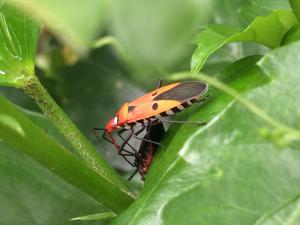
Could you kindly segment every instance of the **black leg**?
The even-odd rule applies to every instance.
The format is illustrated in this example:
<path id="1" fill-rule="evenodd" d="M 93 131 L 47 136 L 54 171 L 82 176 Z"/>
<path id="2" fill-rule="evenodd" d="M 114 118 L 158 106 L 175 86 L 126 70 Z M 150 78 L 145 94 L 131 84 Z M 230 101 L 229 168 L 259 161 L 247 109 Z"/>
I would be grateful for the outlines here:
<path id="1" fill-rule="evenodd" d="M 120 155 L 124 158 L 127 163 L 128 163 L 133 167 L 135 166 L 125 157 L 128 156 L 134 156 L 135 158 L 135 154 L 124 149 L 122 150 L 128 154 L 124 154 L 119 151 L 119 155 Z M 115 144 L 112 141 L 105 136 L 106 135 L 106 131 L 105 130 L 102 136 L 103 139 L 113 144 Z M 97 128 L 93 128 L 93 131 L 95 135 L 98 139 L 98 141 L 100 141 L 100 137 L 98 135 L 97 137 L 96 131 L 102 130 L 104 129 Z"/>
<path id="2" fill-rule="evenodd" d="M 99 128 L 93 128 L 92 130 L 94 134 L 100 143 L 101 137 L 99 136 L 98 135 L 96 131 L 103 131 L 104 129 L 104 132 L 102 136 L 103 139 L 113 144 L 113 142 L 107 138 L 106 139 L 106 135 L 105 137 L 106 133 L 105 129 Z"/>
<path id="3" fill-rule="evenodd" d="M 136 136 L 140 134 L 142 132 L 143 132 L 146 127 L 147 126 L 143 125 L 141 126 L 143 127 L 134 134 Z"/>
<path id="4" fill-rule="evenodd" d="M 166 147 L 162 144 L 158 142 L 153 141 L 148 139 L 138 137 L 134 135 L 133 134 L 133 138 L 137 138 L 136 139 L 144 141 L 158 145 L 164 148 Z"/>
<path id="5" fill-rule="evenodd" d="M 119 152 L 122 152 L 125 146 L 133 135 L 134 135 L 134 130 L 131 126 L 130 130 L 131 132 L 129 136 L 125 139 L 124 140 L 122 144 L 119 149 Z"/>
<path id="6" fill-rule="evenodd" d="M 124 160 L 133 167 L 136 167 L 125 157 L 127 156 L 121 153 L 118 154 L 120 155 L 124 158 L 122 159 L 126 159 Z"/>
<path id="7" fill-rule="evenodd" d="M 162 85 L 163 80 L 164 79 L 160 78 L 157 85 L 157 89 L 161 87 Z"/>
<path id="8" fill-rule="evenodd" d="M 117 133 L 119 137 L 123 140 L 123 143 L 127 141 L 126 140 L 122 135 L 122 133 L 125 133 L 123 132 L 127 130 L 124 129 L 117 132 Z M 136 149 L 133 147 L 127 142 L 128 146 L 135 152 L 133 153 L 137 153 Z"/>
<path id="9" fill-rule="evenodd" d="M 137 174 L 138 170 L 137 168 L 132 175 L 128 178 L 128 182 L 129 181 Z"/>
<path id="10" fill-rule="evenodd" d="M 141 133 L 146 127 L 147 126 L 143 126 L 142 128 L 135 133 L 134 134 L 134 129 L 132 127 L 130 128 L 131 132 L 129 136 L 125 139 L 124 140 L 124 141 L 121 146 L 120 145 L 119 151 L 122 151 L 124 148 L 127 143 L 128 145 L 128 142 L 133 135 L 135 135 L 135 136 Z"/>

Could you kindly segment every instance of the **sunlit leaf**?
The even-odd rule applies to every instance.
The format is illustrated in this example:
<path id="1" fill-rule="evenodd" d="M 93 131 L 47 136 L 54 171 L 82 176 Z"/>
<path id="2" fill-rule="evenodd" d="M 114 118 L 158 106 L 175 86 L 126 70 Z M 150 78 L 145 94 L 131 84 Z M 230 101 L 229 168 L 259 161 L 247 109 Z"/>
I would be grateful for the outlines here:
<path id="1" fill-rule="evenodd" d="M 282 9 L 290 10 L 291 9 L 289 4 L 288 1 L 284 0 L 275 0 L 277 1 L 271 0 L 250 0 L 248 4 L 241 8 L 240 13 L 243 18 L 249 23 L 254 20 L 257 16 L 266 16 L 272 12 L 272 11 Z"/>
<path id="2" fill-rule="evenodd" d="M 92 42 L 102 26 L 107 12 L 107 8 L 109 4 L 109 0 L 91 0 L 87 2 L 83 0 L 77 0 L 76 2 L 71 0 L 56 1 L 46 0 L 10 0 L 18 6 L 25 6 L 25 10 L 27 14 L 32 15 L 44 22 L 49 29 L 61 40 L 67 45 L 72 47 L 72 48 L 80 53 L 86 53 Z"/>
<path id="3" fill-rule="evenodd" d="M 243 42 L 255 42 L 266 46 L 272 48 L 279 46 L 283 37 L 286 33 L 297 21 L 296 17 L 294 15 L 291 11 L 283 10 L 275 10 L 270 15 L 262 17 L 258 17 L 247 27 L 243 29 L 221 25 L 213 25 L 209 26 L 205 31 L 200 32 L 198 36 L 194 39 L 193 43 L 197 45 L 197 48 L 194 53 L 192 57 L 191 63 L 191 67 L 192 71 L 200 71 L 208 57 L 217 50 L 227 43 L 240 41 Z"/>
<path id="4" fill-rule="evenodd" d="M 26 15 L 22 12 L 11 6 L 5 3 L 0 3 L 0 43 L 1 41 L 0 50 L 0 85 L 11 86 L 21 86 L 28 77 L 33 76 L 34 72 L 34 68 L 35 54 L 39 33 L 39 24 Z"/>
<path id="5" fill-rule="evenodd" d="M 7 146 L 0 141 L 0 183 L 1 187 L 0 196 L 0 207 L 1 213 L 0 220 L 0 224 L 4 224 L 19 225 L 23 224 L 40 225 L 52 225 L 54 224 L 67 225 L 71 223 L 67 220 L 71 217 L 75 217 L 79 214 L 87 214 L 99 212 L 104 212 L 108 210 L 102 206 L 103 205 L 93 199 L 73 186 L 64 181 L 21 152 Z"/>
<path id="6" fill-rule="evenodd" d="M 97 221 L 101 220 L 105 220 L 111 218 L 116 217 L 116 214 L 113 212 L 103 212 L 105 213 L 101 213 L 89 215 L 78 217 L 70 219 L 70 220 L 75 221 L 81 220 L 82 221 L 88 221 L 97 220 Z"/>

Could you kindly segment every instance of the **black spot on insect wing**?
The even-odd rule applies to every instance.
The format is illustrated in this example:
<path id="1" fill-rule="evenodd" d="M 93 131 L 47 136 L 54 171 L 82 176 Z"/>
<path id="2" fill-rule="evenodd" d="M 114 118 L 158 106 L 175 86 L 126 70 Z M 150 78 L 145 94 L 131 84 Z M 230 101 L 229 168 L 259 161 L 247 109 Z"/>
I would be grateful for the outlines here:
<path id="1" fill-rule="evenodd" d="M 130 112 L 134 110 L 136 106 L 128 106 L 128 112 Z"/>
<path id="2" fill-rule="evenodd" d="M 154 103 L 152 106 L 153 111 L 154 110 L 157 110 L 158 108 L 158 103 Z"/>

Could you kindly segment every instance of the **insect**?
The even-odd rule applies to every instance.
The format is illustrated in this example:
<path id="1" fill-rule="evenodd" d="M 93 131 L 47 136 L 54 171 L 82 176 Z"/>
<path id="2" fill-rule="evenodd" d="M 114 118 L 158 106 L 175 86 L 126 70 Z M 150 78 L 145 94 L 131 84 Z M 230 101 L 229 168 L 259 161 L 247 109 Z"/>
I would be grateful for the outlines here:
<path id="1" fill-rule="evenodd" d="M 106 124 L 105 128 L 94 128 L 94 131 L 99 130 L 104 130 L 102 137 L 113 144 L 116 148 L 121 156 L 129 163 L 130 163 L 125 157 L 132 153 L 124 148 L 125 146 L 132 137 L 139 139 L 137 136 L 142 132 L 150 125 L 152 125 L 166 121 L 172 123 L 184 123 L 203 124 L 203 123 L 179 121 L 164 120 L 163 117 L 169 116 L 181 111 L 197 102 L 203 101 L 203 97 L 208 89 L 208 85 L 198 81 L 184 81 L 170 84 L 162 87 L 162 80 L 160 80 L 158 84 L 157 89 L 130 102 L 124 103 L 113 118 Z M 124 143 L 118 145 L 112 134 L 115 130 Z M 128 130 L 130 131 L 129 136 L 125 138 L 121 135 Z M 134 129 L 135 125 L 140 125 L 140 129 L 136 131 Z M 147 143 L 147 138 L 143 140 Z M 105 137 L 107 133 L 109 137 Z"/>
<path id="2" fill-rule="evenodd" d="M 147 126 L 146 133 L 146 135 L 144 136 L 139 148 L 138 152 L 135 152 L 135 160 L 132 166 L 136 168 L 136 169 L 134 173 L 130 176 L 128 180 L 131 180 L 138 172 L 140 175 L 142 180 L 144 181 L 147 172 L 154 155 L 160 143 L 159 143 L 165 133 L 165 131 L 164 127 L 162 123 L 159 123 L 159 124 Z"/>

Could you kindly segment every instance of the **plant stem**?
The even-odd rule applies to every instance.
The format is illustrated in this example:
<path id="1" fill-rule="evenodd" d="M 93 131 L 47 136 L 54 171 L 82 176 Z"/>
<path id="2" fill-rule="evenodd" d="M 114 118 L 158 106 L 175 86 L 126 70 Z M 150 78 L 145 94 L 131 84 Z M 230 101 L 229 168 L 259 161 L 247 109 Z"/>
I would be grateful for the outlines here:
<path id="1" fill-rule="evenodd" d="M 118 187 L 128 194 L 130 194 L 126 186 L 121 179 L 116 173 L 100 155 L 99 155 L 94 147 L 85 137 L 59 106 L 55 102 L 48 93 L 46 89 L 41 84 L 37 77 L 34 76 L 28 80 L 22 88 L 27 95 L 34 99 L 34 100 L 46 117 L 50 119 L 56 126 L 59 130 L 65 137 L 79 155 L 86 163 L 92 169 L 101 176 L 112 183 L 114 185 Z"/>
<path id="2" fill-rule="evenodd" d="M 255 114 L 267 123 L 276 128 L 279 130 L 285 131 L 290 136 L 286 137 L 292 140 L 299 140 L 300 138 L 300 131 L 296 129 L 290 127 L 278 121 L 277 121 L 272 117 L 268 115 L 265 111 L 261 109 L 256 105 L 241 95 L 240 93 L 229 86 L 220 81 L 213 77 L 211 77 L 202 73 L 188 72 L 183 72 L 181 73 L 174 74 L 169 78 L 174 79 L 178 79 L 187 78 L 187 77 L 200 80 L 205 82 L 217 88 L 235 99 L 248 109 L 250 111 Z"/>
<path id="3" fill-rule="evenodd" d="M 29 119 L 19 110 L 12 104 L 4 98 L 0 96 L 0 131 L 1 141 L 2 141 L 13 149 L 18 150 L 34 160 L 62 179 L 96 200 L 104 206 L 112 210 L 116 213 L 119 213 L 126 209 L 133 201 L 132 196 L 126 193 L 120 188 L 98 174 L 90 168 L 81 160 L 45 132 L 42 129 Z"/>

